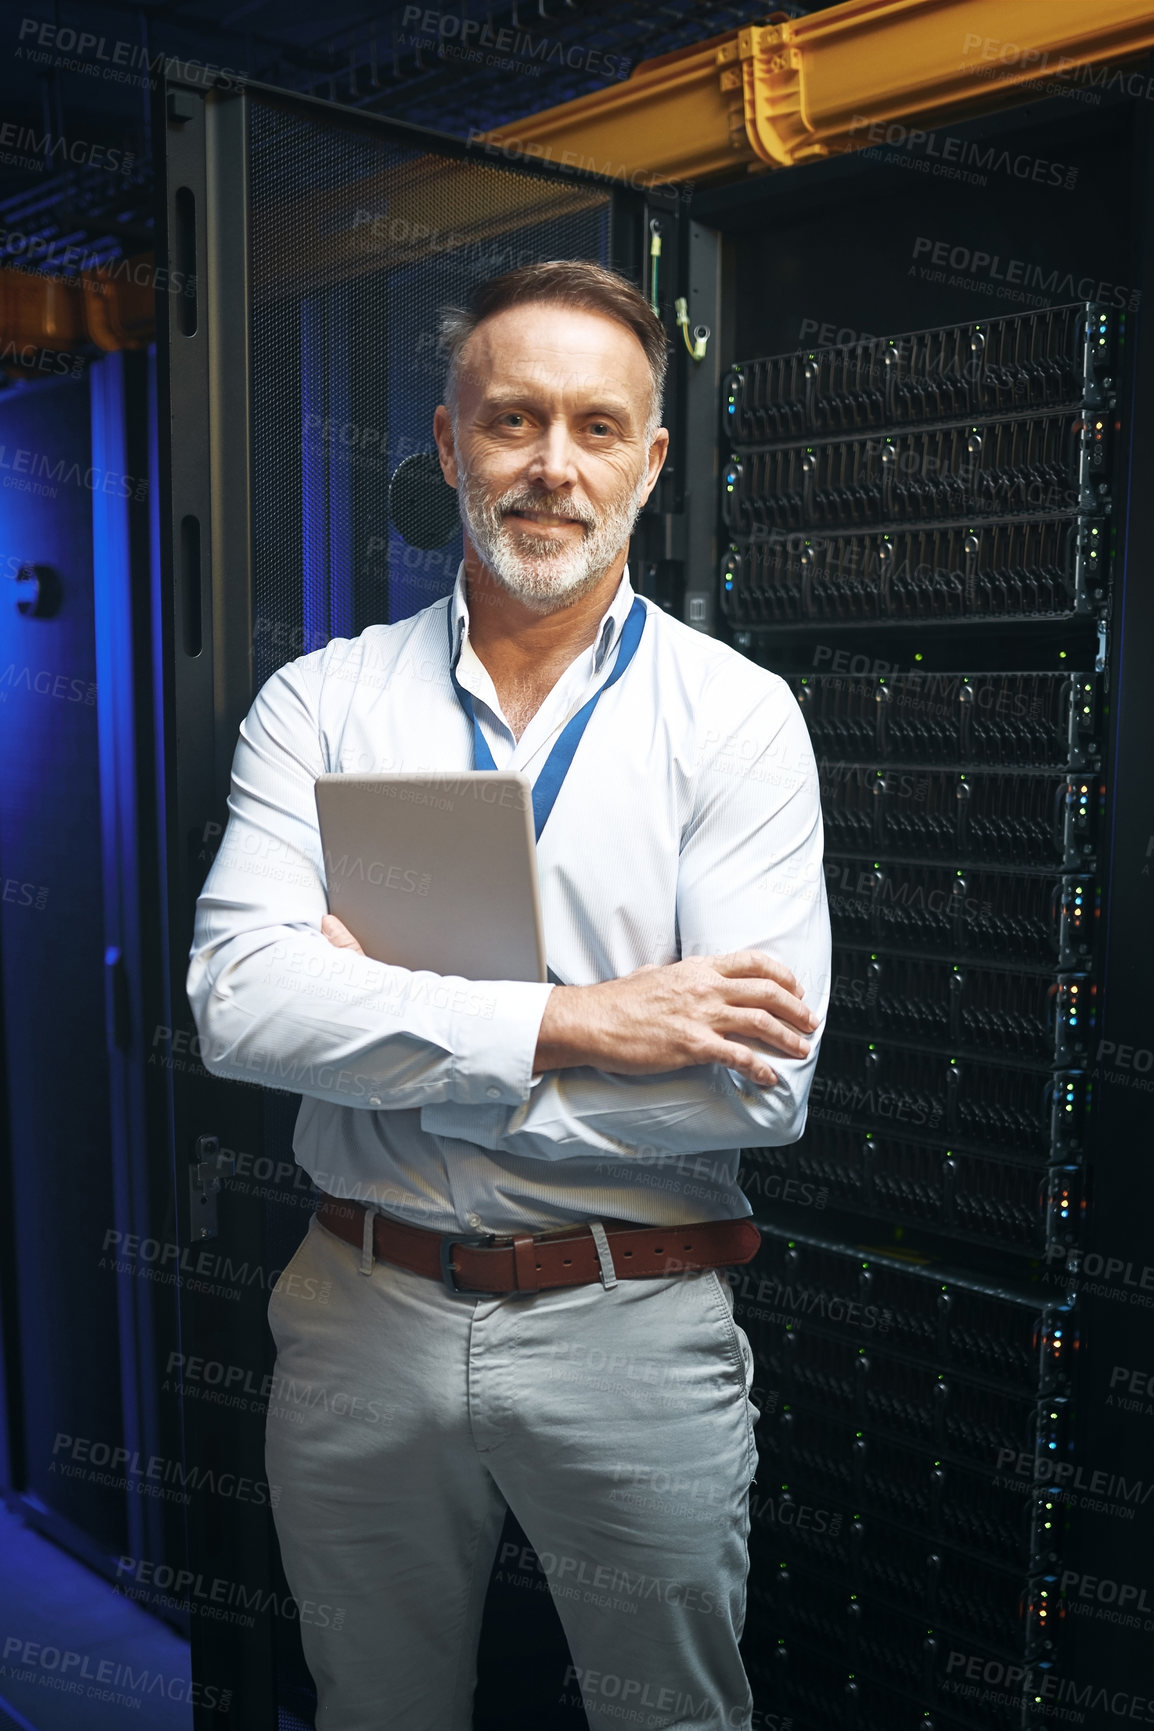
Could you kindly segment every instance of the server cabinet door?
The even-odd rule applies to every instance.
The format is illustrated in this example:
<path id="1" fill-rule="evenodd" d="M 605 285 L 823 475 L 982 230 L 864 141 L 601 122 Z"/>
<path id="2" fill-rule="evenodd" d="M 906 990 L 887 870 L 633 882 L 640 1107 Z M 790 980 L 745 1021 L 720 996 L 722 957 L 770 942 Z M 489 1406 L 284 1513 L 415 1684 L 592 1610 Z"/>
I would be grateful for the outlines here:
<path id="1" fill-rule="evenodd" d="M 460 553 L 459 533 L 443 547 L 406 543 L 389 517 L 389 480 L 404 459 L 432 450 L 431 421 L 442 383 L 435 353 L 435 310 L 464 298 L 473 282 L 531 260 L 570 256 L 611 264 L 636 279 L 651 215 L 642 194 L 471 150 L 454 140 L 261 87 L 200 89 L 169 83 L 157 123 L 165 138 L 164 231 L 159 252 L 166 689 L 171 1005 L 164 1057 L 169 1072 L 182 1333 L 180 1363 L 192 1624 L 198 1729 L 237 1724 L 260 1731 L 310 1718 L 293 1606 L 280 1573 L 262 1456 L 272 1347 L 266 1321 L 269 1292 L 303 1235 L 314 1197 L 290 1149 L 298 1102 L 288 1078 L 225 1083 L 203 1068 L 184 987 L 197 897 L 227 821 L 226 798 L 238 726 L 264 680 L 283 663 L 375 622 L 402 618 L 451 590 Z"/>

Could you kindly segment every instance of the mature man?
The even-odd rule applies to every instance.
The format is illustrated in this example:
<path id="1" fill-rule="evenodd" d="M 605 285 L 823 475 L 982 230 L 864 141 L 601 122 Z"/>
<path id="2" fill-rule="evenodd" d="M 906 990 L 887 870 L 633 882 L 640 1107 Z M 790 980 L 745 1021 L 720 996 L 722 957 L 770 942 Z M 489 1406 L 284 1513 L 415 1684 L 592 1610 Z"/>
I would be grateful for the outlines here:
<path id="1" fill-rule="evenodd" d="M 741 1146 L 787 1143 L 800 1136 L 830 978 L 817 777 L 800 711 L 782 681 L 634 596 L 625 559 L 633 521 L 656 482 L 669 442 L 660 421 L 667 338 L 641 294 L 594 264 L 547 262 L 496 278 L 443 320 L 450 372 L 433 426 L 445 479 L 459 491 L 465 553 L 450 599 L 300 658 L 268 679 L 240 729 L 226 835 L 201 896 L 187 987 L 211 1070 L 250 1081 L 305 1068 L 294 1152 L 326 1196 L 289 1271 L 269 1303 L 278 1381 L 325 1392 L 297 1410 L 272 1398 L 266 1454 L 285 1569 L 294 1594 L 338 1607 L 341 1618 L 301 1624 L 323 1731 L 468 1731 L 482 1606 L 506 1507 L 514 1511 L 549 1576 L 590 1727 L 662 1728 L 750 1727 L 752 1701 L 737 1647 L 745 1618 L 749 1485 L 756 1462 L 751 1354 L 720 1267 L 748 1260 L 758 1240 L 735 1175 Z M 588 723 L 537 840 L 550 984 L 448 980 L 370 960 L 328 909 L 312 785 L 322 771 L 516 769 L 536 783 L 566 722 L 585 709 Z"/>

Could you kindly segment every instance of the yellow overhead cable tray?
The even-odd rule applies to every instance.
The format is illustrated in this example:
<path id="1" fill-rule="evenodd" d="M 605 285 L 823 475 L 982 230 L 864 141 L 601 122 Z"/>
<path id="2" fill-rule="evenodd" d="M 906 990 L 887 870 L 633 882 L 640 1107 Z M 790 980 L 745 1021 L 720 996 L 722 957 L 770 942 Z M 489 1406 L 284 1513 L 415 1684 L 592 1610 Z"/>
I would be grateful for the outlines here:
<path id="1" fill-rule="evenodd" d="M 71 352 L 75 363 L 94 350 L 109 352 L 146 347 L 154 335 L 154 303 L 157 281 L 151 252 L 116 261 L 70 278 L 7 267 L 0 268 L 0 368 L 11 377 L 29 377 L 68 371 L 69 367 L 46 365 L 46 359 L 53 351 L 66 356 Z"/>
<path id="2" fill-rule="evenodd" d="M 878 143 L 878 123 L 931 124 L 1074 86 L 1150 95 L 1146 74 L 1101 63 L 1116 62 L 1154 45 L 1154 0 L 908 0 L 846 0 L 839 6 L 798 19 L 750 26 L 640 64 L 625 81 L 479 136 L 512 157 L 538 158 L 644 184 L 702 179 L 745 168 L 785 166 Z"/>

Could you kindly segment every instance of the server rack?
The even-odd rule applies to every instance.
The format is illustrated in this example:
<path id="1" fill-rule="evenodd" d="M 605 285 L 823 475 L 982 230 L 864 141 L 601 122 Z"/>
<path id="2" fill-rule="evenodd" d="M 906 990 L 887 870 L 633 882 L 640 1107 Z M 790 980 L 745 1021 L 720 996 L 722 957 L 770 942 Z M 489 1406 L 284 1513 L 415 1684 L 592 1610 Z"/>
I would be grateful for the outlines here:
<path id="1" fill-rule="evenodd" d="M 1150 1524 L 1141 1399 L 1120 1423 L 1115 1396 L 1150 1358 L 1133 1298 L 1152 1258 L 1130 1253 L 1151 1198 L 1141 1160 L 1142 1083 L 1107 1064 L 1125 1030 L 1142 1065 L 1149 1022 L 1132 987 L 1150 963 L 1150 915 L 1136 919 L 1144 857 L 1134 830 L 1136 736 L 1150 727 L 1145 674 L 1154 610 L 1138 574 L 1150 529 L 1139 455 L 1148 449 L 1153 340 L 1137 284 L 1149 285 L 1150 126 L 1137 106 L 1074 116 L 1038 104 L 956 131 L 1045 156 L 1059 135 L 1085 196 L 1032 208 L 1022 242 L 1023 199 L 942 187 L 937 215 L 906 160 L 827 164 L 695 199 L 691 215 L 722 237 L 723 376 L 717 396 L 716 588 L 697 601 L 720 635 L 788 680 L 806 717 L 820 770 L 834 958 L 830 1015 L 801 1142 L 745 1153 L 741 1179 L 765 1234 L 761 1256 L 735 1279 L 736 1311 L 756 1350 L 760 1464 L 753 1491 L 747 1661 L 763 1723 L 807 1731 L 1006 1730 L 1151 1712 L 1144 1687 Z M 890 241 L 903 225 L 912 237 L 978 232 L 990 254 L 1072 249 L 1085 268 L 1052 276 L 1069 284 L 1064 300 L 1008 315 L 980 280 L 925 282 Z M 821 347 L 797 339 L 823 324 L 843 330 Z M 1116 227 L 1094 220 L 1093 196 L 1111 205 Z M 839 246 L 864 268 L 829 272 Z"/>
<path id="2" fill-rule="evenodd" d="M 723 563 L 723 606 L 734 621 L 821 620 L 833 642 L 841 620 L 914 618 L 928 630 L 956 618 L 1014 620 L 1022 670 L 987 673 L 975 648 L 968 673 L 795 673 L 790 681 L 809 724 L 821 775 L 837 984 L 807 1136 L 764 1163 L 795 1191 L 820 1183 L 832 1209 L 927 1227 L 951 1239 L 1036 1255 L 1076 1242 L 1087 1091 L 1085 1061 L 1097 1018 L 1091 912 L 1101 783 L 1099 658 L 1067 673 L 1039 670 L 1029 628 L 1038 619 L 1104 627 L 1110 525 L 1107 451 L 1119 326 L 1106 307 L 1074 306 L 740 364 L 726 376 L 724 406 L 732 453 L 723 476 L 723 516 L 734 539 Z M 864 1723 L 883 1715 L 894 1680 L 931 1709 L 951 1709 L 949 1655 L 938 1630 L 955 1630 L 986 1660 L 1024 1671 L 1055 1656 L 1050 1577 L 1060 1559 L 1048 1485 L 1006 1489 L 997 1461 L 1063 1452 L 1073 1320 L 1065 1304 L 1039 1304 L 978 1274 L 902 1269 L 810 1235 L 788 1246 L 772 1234 L 766 1256 L 778 1311 L 769 1330 L 750 1312 L 782 1403 L 767 1419 L 764 1450 L 793 1497 L 829 1503 L 840 1543 L 797 1524 L 776 1549 L 787 1554 L 758 1590 L 786 1642 L 790 1693 L 828 1711 L 827 1637 L 853 1608 L 846 1653 Z M 908 1639 L 911 1607 L 925 1627 L 921 1641 Z"/>

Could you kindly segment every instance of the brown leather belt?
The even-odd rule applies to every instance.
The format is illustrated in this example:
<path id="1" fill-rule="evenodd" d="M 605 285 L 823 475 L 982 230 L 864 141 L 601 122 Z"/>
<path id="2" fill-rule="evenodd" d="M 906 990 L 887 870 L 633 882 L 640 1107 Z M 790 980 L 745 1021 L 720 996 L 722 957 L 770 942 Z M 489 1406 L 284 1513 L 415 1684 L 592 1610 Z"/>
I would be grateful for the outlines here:
<path id="1" fill-rule="evenodd" d="M 358 1249 L 365 1249 L 366 1213 L 373 1212 L 372 1245 L 377 1257 L 422 1275 L 441 1280 L 448 1291 L 461 1295 L 530 1292 L 599 1281 L 611 1286 L 614 1278 L 647 1278 L 745 1263 L 756 1255 L 762 1234 L 750 1217 L 653 1228 L 596 1222 L 535 1233 L 464 1235 L 438 1233 L 404 1223 L 369 1209 L 362 1203 L 325 1196 L 317 1208 L 317 1218 L 324 1227 Z"/>

